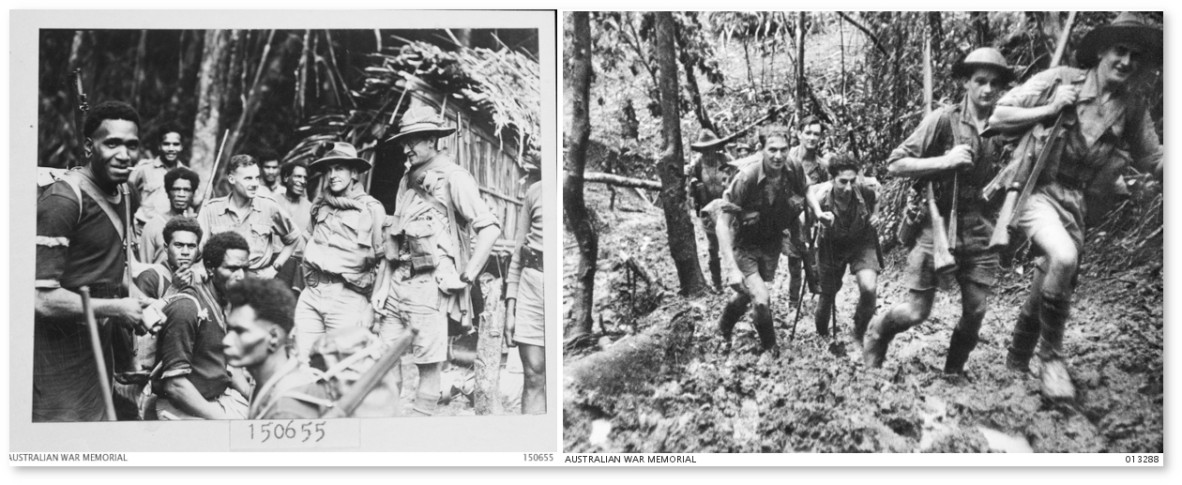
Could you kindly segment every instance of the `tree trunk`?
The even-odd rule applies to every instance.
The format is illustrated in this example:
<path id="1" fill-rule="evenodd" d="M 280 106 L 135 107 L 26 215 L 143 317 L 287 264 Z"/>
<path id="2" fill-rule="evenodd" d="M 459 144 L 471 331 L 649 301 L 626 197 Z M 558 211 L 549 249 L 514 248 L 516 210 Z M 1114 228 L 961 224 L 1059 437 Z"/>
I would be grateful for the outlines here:
<path id="1" fill-rule="evenodd" d="M 146 57 L 147 47 L 148 30 L 141 30 L 140 34 L 140 38 L 137 46 L 131 91 L 131 95 L 128 98 L 133 106 L 140 107 L 144 83 L 144 79 L 146 75 L 146 65 L 147 61 Z"/>
<path id="2" fill-rule="evenodd" d="M 474 409 L 477 415 L 502 415 L 503 409 L 499 389 L 499 382 L 503 340 L 502 327 L 505 317 L 505 308 L 501 293 L 502 279 L 485 273 L 480 276 L 479 287 L 485 302 L 484 310 L 481 314 L 474 366 L 475 381 L 474 398 Z"/>
<path id="3" fill-rule="evenodd" d="M 675 50 L 675 23 L 671 12 L 657 12 L 656 18 L 658 65 L 660 69 L 661 91 L 663 148 L 658 167 L 663 188 L 662 196 L 669 247 L 677 269 L 682 295 L 697 295 L 703 293 L 707 288 L 699 263 L 693 226 L 686 209 L 687 201 L 684 171 L 684 161 L 681 137 L 677 66 Z"/>
<path id="4" fill-rule="evenodd" d="M 696 57 L 688 55 L 687 48 L 683 45 L 680 49 L 680 57 L 682 64 L 686 70 L 686 77 L 687 85 L 691 99 L 694 105 L 695 113 L 700 125 L 704 129 L 708 129 L 717 134 L 717 130 L 703 104 L 702 99 L 696 77 L 694 67 L 697 61 Z"/>
<path id="5" fill-rule="evenodd" d="M 178 69 L 178 75 L 169 106 L 176 114 L 176 118 L 187 119 L 192 105 L 188 100 L 192 100 L 198 81 L 198 68 L 201 64 L 200 60 L 203 52 L 204 36 L 198 35 L 197 31 L 186 30 L 181 33 L 181 41 L 182 45 Z"/>
<path id="6" fill-rule="evenodd" d="M 805 92 L 804 76 L 805 70 L 805 53 L 804 38 L 805 16 L 805 12 L 798 12 L 796 35 L 796 42 L 798 51 L 796 65 L 796 116 L 798 120 L 803 117 L 803 111 Z"/>
<path id="7" fill-rule="evenodd" d="M 650 180 L 634 178 L 605 173 L 593 172 L 584 172 L 581 177 L 585 182 L 600 183 L 611 186 L 617 186 L 657 190 L 662 190 L 663 186 L 658 182 Z M 568 178 L 572 175 L 568 171 Z"/>
<path id="8" fill-rule="evenodd" d="M 229 46 L 231 34 L 230 30 L 207 30 L 204 37 L 204 50 L 199 73 L 197 94 L 198 104 L 193 133 L 191 168 L 198 173 L 202 181 L 214 183 L 215 157 L 222 127 L 222 109 L 227 88 L 226 69 L 230 54 Z M 207 189 L 202 188 L 199 192 Z"/>
<path id="9" fill-rule="evenodd" d="M 594 283 L 598 252 L 598 239 L 585 204 L 583 177 L 590 134 L 589 107 L 589 92 L 591 76 L 591 38 L 588 12 L 573 12 L 566 15 L 565 29 L 568 40 L 565 51 L 564 82 L 565 112 L 567 116 L 564 132 L 567 153 L 564 161 L 565 177 L 563 190 L 564 218 L 566 229 L 572 233 L 578 244 L 577 266 L 575 280 L 572 285 L 572 301 L 564 325 L 564 342 L 575 343 L 589 338 L 592 330 L 593 297 Z"/>
<path id="10" fill-rule="evenodd" d="M 748 41 L 743 38 L 742 43 L 744 52 L 746 68 L 751 89 L 755 90 L 755 85 L 752 67 L 751 64 L 749 52 Z"/>

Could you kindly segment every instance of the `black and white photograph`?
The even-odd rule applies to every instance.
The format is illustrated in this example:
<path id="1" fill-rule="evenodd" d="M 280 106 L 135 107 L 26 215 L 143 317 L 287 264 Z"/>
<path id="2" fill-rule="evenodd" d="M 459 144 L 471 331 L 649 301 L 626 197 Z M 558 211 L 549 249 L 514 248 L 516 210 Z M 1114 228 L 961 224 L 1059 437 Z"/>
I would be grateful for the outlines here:
<path id="1" fill-rule="evenodd" d="M 340 13 L 277 15 L 259 28 L 174 28 L 145 21 L 111 29 L 113 14 L 87 28 L 61 28 L 44 21 L 27 53 L 36 69 L 35 165 L 12 169 L 36 177 L 36 195 L 11 203 L 24 209 L 36 226 L 24 248 L 13 238 L 14 259 L 35 262 L 30 279 L 13 279 L 14 295 L 33 287 L 31 316 L 9 340 L 30 359 L 12 366 L 12 420 L 31 424 L 99 422 L 545 416 L 557 413 L 546 357 L 560 333 L 547 327 L 543 273 L 544 179 L 554 180 L 554 120 L 545 113 L 544 83 L 557 83 L 540 56 L 552 56 L 554 12 L 377 12 L 360 27 L 331 27 Z M 456 449 L 498 450 L 496 441 L 456 445 Z M 554 430 L 533 443 L 552 443 Z"/>
<path id="2" fill-rule="evenodd" d="M 563 12 L 563 450 L 567 453 L 1164 453 L 1163 12 L 1053 11 L 809 11 L 613 12 Z"/>

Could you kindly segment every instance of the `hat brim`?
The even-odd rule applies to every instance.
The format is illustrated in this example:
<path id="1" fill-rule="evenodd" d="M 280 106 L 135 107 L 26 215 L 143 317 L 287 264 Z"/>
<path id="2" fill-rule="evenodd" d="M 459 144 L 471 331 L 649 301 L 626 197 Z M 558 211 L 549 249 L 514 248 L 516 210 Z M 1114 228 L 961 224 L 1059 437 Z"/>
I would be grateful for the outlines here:
<path id="1" fill-rule="evenodd" d="M 1076 62 L 1080 67 L 1089 68 L 1094 66 L 1098 63 L 1097 55 L 1103 48 L 1119 43 L 1130 43 L 1144 47 L 1151 63 L 1157 66 L 1161 64 L 1163 52 L 1163 30 L 1148 26 L 1110 25 L 1096 28 L 1084 36 L 1076 53 Z"/>
<path id="2" fill-rule="evenodd" d="M 726 139 L 717 139 L 704 142 L 697 142 L 690 144 L 691 150 L 700 152 L 713 150 L 721 147 L 727 144 Z"/>
<path id="3" fill-rule="evenodd" d="M 953 77 L 966 79 L 972 76 L 976 69 L 984 68 L 996 70 L 1002 74 L 1002 81 L 1007 84 L 1015 80 L 1016 75 L 1012 69 L 1007 66 L 1003 66 L 991 63 L 967 63 L 960 61 L 955 64 L 952 68 Z"/>
<path id="4" fill-rule="evenodd" d="M 369 162 L 361 158 L 349 157 L 337 157 L 327 157 L 319 159 L 311 163 L 308 167 L 309 171 L 317 171 L 325 169 L 329 165 L 333 163 L 344 163 L 353 168 L 357 168 L 361 172 L 369 171 L 372 168 Z"/>
<path id="5" fill-rule="evenodd" d="M 439 137 L 447 136 L 456 132 L 456 127 L 445 127 L 441 128 L 434 125 L 425 124 L 419 127 L 412 126 L 405 130 L 399 132 L 385 140 L 385 142 L 395 142 L 412 135 L 427 134 L 432 134 Z"/>

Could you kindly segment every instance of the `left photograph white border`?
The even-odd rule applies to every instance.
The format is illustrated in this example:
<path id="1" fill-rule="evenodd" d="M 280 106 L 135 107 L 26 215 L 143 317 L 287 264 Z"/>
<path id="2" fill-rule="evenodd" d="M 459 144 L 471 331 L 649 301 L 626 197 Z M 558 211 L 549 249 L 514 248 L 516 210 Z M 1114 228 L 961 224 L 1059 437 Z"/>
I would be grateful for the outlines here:
<path id="1" fill-rule="evenodd" d="M 9 452 L 14 453 L 127 453 L 134 457 L 155 452 L 229 452 L 245 448 L 232 445 L 233 422 L 143 422 L 31 423 L 33 304 L 30 292 L 34 277 L 35 185 L 29 182 L 36 170 L 38 111 L 38 38 L 40 29 L 131 29 L 290 28 L 341 29 L 492 28 L 538 29 L 541 87 L 540 137 L 544 201 L 557 200 L 558 184 L 557 118 L 556 11 L 357 11 L 10 11 L 10 120 L 9 243 Z M 530 416 L 519 415 L 338 420 L 343 434 L 356 433 L 356 439 L 321 449 L 300 446 L 251 451 L 338 452 L 485 452 L 490 460 L 480 464 L 527 465 L 523 453 L 557 453 L 560 440 L 561 389 L 558 378 L 560 294 L 546 292 L 546 360 L 553 363 L 546 368 L 547 414 Z M 452 460 L 392 460 L 384 453 L 351 456 L 349 464 L 400 464 L 407 465 L 460 464 Z M 545 236 L 548 241 L 558 240 L 558 213 L 545 214 Z M 558 269 L 560 262 L 556 252 L 547 251 L 545 267 Z M 558 271 L 545 273 L 546 287 L 558 288 Z M 285 462 L 282 454 L 263 453 Z M 226 464 L 202 459 L 199 463 Z"/>

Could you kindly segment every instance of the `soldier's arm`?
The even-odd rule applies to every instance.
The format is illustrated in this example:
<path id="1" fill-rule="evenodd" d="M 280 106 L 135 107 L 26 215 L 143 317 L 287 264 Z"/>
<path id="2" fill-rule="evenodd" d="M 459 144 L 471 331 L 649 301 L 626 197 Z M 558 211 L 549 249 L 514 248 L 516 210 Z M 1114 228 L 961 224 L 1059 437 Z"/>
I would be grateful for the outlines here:
<path id="1" fill-rule="evenodd" d="M 272 202 L 274 209 L 272 212 L 272 225 L 274 231 L 281 239 L 286 244 L 273 261 L 271 268 L 277 271 L 284 265 L 294 252 L 299 241 L 301 232 L 297 227 L 293 219 L 283 210 L 277 204 Z"/>
<path id="2" fill-rule="evenodd" d="M 35 314 L 37 318 L 60 319 L 71 319 L 84 324 L 82 303 L 80 295 L 64 288 L 37 288 L 35 296 Z M 151 302 L 147 300 L 142 301 L 130 297 L 117 299 L 101 298 L 91 298 L 91 305 L 96 318 L 115 318 L 127 323 L 139 321 L 142 316 L 142 308 Z"/>
<path id="3" fill-rule="evenodd" d="M 227 418 L 220 407 L 207 401 L 185 376 L 180 376 L 164 380 L 163 385 L 166 396 L 170 403 L 188 414 L 206 419 L 223 419 Z"/>
<path id="4" fill-rule="evenodd" d="M 54 185 L 41 197 L 37 204 L 36 265 L 34 310 L 37 319 L 70 319 L 84 324 L 81 296 L 77 293 L 61 287 L 60 279 L 66 270 L 71 239 L 75 232 L 79 211 L 79 201 L 62 185 Z M 136 299 L 130 298 L 113 299 L 92 298 L 91 302 L 96 318 L 116 318 L 129 323 L 140 320 L 142 304 Z"/>
<path id="5" fill-rule="evenodd" d="M 998 101 L 988 122 L 990 128 L 1005 133 L 1016 133 L 1026 130 L 1036 123 L 1057 115 L 1063 108 L 1073 105 L 1078 97 L 1078 89 L 1070 85 L 1059 85 L 1049 100 L 1044 100 L 1044 93 L 1048 91 L 1056 80 L 1060 79 L 1060 69 L 1052 69 L 1038 74 L 1009 92 Z"/>
<path id="6" fill-rule="evenodd" d="M 1138 122 L 1133 132 L 1128 135 L 1132 137 L 1129 143 L 1133 160 L 1133 166 L 1143 173 L 1152 173 L 1157 180 L 1161 181 L 1163 177 L 1163 148 L 1153 128 L 1153 123 L 1148 111 L 1145 110 L 1142 117 Z"/>
<path id="7" fill-rule="evenodd" d="M 928 157 L 922 156 L 937 140 L 937 132 L 943 111 L 937 110 L 925 117 L 913 133 L 888 156 L 888 173 L 896 177 L 916 178 L 928 176 L 955 169 L 966 164 L 971 165 L 971 156 L 965 156 L 968 148 L 961 145 L 943 155 Z"/>
<path id="8" fill-rule="evenodd" d="M 501 233 L 500 222 L 488 207 L 480 195 L 479 188 L 471 175 L 465 171 L 456 171 L 451 174 L 448 181 L 448 187 L 454 208 L 458 215 L 469 222 L 470 226 L 476 229 L 476 239 L 471 257 L 460 276 L 468 283 L 476 282 L 476 278 L 483 269 L 488 257 Z"/>

